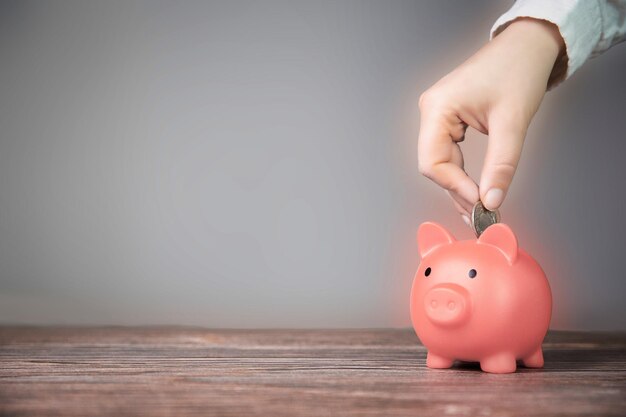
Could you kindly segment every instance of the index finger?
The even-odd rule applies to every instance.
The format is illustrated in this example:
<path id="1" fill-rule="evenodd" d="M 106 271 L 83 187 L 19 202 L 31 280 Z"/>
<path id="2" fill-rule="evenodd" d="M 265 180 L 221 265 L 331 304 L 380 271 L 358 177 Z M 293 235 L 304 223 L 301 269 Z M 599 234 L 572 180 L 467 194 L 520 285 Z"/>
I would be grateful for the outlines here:
<path id="1" fill-rule="evenodd" d="M 457 117 L 453 115 L 446 115 L 439 111 L 427 111 L 422 111 L 418 140 L 418 165 L 421 173 L 445 189 L 460 197 L 459 203 L 469 212 L 479 197 L 478 186 L 467 174 L 463 168 L 463 161 L 459 146 L 455 141 L 461 139 L 458 135 L 459 129 L 464 123 Z"/>

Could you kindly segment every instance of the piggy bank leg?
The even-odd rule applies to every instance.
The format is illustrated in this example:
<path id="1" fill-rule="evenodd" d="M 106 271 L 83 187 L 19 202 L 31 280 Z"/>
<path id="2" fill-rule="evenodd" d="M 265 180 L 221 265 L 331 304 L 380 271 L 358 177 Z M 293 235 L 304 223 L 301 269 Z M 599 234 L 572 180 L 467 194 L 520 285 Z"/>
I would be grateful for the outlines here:
<path id="1" fill-rule="evenodd" d="M 486 372 L 493 373 L 511 373 L 516 371 L 516 360 L 515 356 L 509 353 L 499 353 L 486 358 L 480 361 L 480 365 L 482 370 Z"/>
<path id="2" fill-rule="evenodd" d="M 450 368 L 453 364 L 453 360 L 436 355 L 429 351 L 427 354 L 427 358 L 426 363 L 427 367 L 432 368 L 439 369 Z"/>
<path id="3" fill-rule="evenodd" d="M 540 368 L 544 366 L 544 361 L 541 347 L 539 347 L 530 356 L 523 358 L 523 363 L 525 367 L 534 368 Z"/>

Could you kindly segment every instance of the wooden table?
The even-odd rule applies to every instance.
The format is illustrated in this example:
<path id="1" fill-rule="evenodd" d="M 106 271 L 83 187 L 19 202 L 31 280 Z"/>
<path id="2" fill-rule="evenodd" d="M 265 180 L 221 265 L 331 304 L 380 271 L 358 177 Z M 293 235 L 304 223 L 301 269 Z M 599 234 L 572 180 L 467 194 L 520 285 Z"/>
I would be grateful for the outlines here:
<path id="1" fill-rule="evenodd" d="M 450 370 L 432 370 L 425 367 L 425 351 L 411 330 L 214 330 L 172 327 L 125 328 L 121 327 L 90 328 L 0 327 L 0 416 L 26 415 L 49 416 L 124 415 L 177 416 L 197 415 L 260 416 L 525 416 L 554 415 L 581 416 L 626 416 L 626 334 L 551 332 L 544 343 L 546 366 L 542 371 L 520 368 L 516 374 L 496 375 L 482 373 L 476 364 L 461 364 Z"/>

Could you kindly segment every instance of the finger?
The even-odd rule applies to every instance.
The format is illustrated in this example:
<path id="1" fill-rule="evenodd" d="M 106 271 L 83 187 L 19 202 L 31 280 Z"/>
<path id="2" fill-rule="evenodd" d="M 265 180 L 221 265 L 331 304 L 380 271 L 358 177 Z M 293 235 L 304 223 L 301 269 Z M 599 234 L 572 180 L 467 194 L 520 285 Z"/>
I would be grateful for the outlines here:
<path id="1" fill-rule="evenodd" d="M 458 136 L 460 121 L 455 117 L 452 121 L 450 117 L 438 115 L 433 116 L 431 112 L 422 112 L 422 121 L 418 141 L 418 161 L 421 173 L 445 189 L 457 194 L 463 207 L 471 207 L 479 197 L 477 184 L 462 170 L 462 153 L 452 137 L 453 130 L 457 130 L 454 137 L 458 140 Z M 459 155 L 461 163 L 459 167 Z"/>
<path id="2" fill-rule="evenodd" d="M 464 202 L 462 198 L 458 196 L 458 194 L 454 192 L 448 191 L 450 190 L 445 190 L 447 195 L 449 196 L 458 212 L 461 215 L 469 215 L 469 211 L 464 204 Z"/>
<path id="3" fill-rule="evenodd" d="M 508 191 L 516 171 L 522 151 L 527 125 L 502 117 L 494 117 L 489 126 L 489 139 L 480 181 L 480 197 L 485 207 L 491 211 L 500 207 Z"/>
<path id="4" fill-rule="evenodd" d="M 459 214 L 465 214 L 469 215 L 476 201 L 478 201 L 478 186 L 472 181 L 476 196 L 474 201 L 468 201 L 459 194 L 458 192 L 454 191 L 447 190 L 451 198 L 461 206 L 462 212 Z M 459 166 L 460 169 L 464 170 L 464 158 L 461 149 L 459 145 L 455 143 L 453 146 L 452 155 L 452 161 L 455 165 Z"/>
<path id="5" fill-rule="evenodd" d="M 470 221 L 470 214 L 457 200 L 458 197 L 456 196 L 451 192 L 447 190 L 446 189 L 446 194 L 450 197 L 454 205 L 461 217 L 464 222 L 467 226 L 471 226 Z"/>

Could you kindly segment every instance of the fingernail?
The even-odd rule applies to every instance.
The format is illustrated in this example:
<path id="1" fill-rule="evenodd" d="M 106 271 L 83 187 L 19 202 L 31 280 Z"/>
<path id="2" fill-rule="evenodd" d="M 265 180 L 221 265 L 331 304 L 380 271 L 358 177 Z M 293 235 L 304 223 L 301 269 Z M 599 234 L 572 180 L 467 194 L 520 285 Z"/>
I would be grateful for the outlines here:
<path id="1" fill-rule="evenodd" d="M 461 216 L 463 220 L 466 224 L 468 226 L 470 226 L 470 220 L 468 216 L 464 214 L 461 215 Z"/>
<path id="2" fill-rule="evenodd" d="M 486 209 L 492 210 L 500 206 L 502 203 L 504 196 L 504 191 L 498 188 L 489 189 L 485 196 L 483 203 Z"/>

